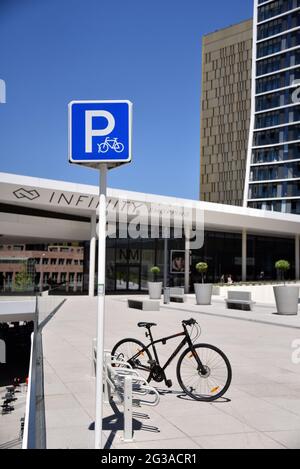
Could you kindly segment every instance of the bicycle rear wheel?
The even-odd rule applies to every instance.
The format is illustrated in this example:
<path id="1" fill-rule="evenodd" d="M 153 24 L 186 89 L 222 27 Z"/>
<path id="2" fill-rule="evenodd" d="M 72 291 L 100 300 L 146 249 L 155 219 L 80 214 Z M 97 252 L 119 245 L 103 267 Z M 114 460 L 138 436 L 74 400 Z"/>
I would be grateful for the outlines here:
<path id="1" fill-rule="evenodd" d="M 145 379 L 146 379 L 149 383 L 151 379 L 150 374 L 150 365 L 149 361 L 151 361 L 152 357 L 149 351 L 143 343 L 138 340 L 132 338 L 128 338 L 122 340 L 116 344 L 112 350 L 112 356 L 119 360 L 124 361 L 130 364 L 132 368 L 138 370 L 139 374 Z"/>
<path id="2" fill-rule="evenodd" d="M 195 344 L 193 353 L 190 349 L 185 350 L 179 358 L 177 366 L 177 378 L 180 385 L 184 392 L 191 397 L 196 400 L 208 402 L 213 401 L 223 396 L 230 386 L 232 378 L 232 370 L 229 360 L 223 352 L 214 346 L 207 344 Z M 197 354 L 207 373 L 203 375 L 198 369 L 198 365 L 194 354 Z"/>

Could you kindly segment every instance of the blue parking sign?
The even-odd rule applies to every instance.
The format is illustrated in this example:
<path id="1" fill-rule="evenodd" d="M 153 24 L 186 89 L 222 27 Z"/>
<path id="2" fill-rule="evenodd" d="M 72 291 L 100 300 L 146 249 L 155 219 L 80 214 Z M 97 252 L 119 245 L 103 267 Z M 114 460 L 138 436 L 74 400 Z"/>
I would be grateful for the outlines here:
<path id="1" fill-rule="evenodd" d="M 69 162 L 74 163 L 86 164 L 89 166 L 96 166 L 100 163 L 107 163 L 111 166 L 127 163 L 131 161 L 131 138 L 132 116 L 132 102 L 123 100 L 125 101 L 72 101 L 69 105 Z"/>

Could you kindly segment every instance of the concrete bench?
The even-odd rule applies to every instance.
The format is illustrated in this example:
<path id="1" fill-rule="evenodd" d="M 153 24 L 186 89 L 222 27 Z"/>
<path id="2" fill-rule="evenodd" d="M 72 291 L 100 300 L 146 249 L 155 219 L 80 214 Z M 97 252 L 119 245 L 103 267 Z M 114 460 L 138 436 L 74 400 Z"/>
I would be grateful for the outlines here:
<path id="1" fill-rule="evenodd" d="M 237 309 L 251 311 L 253 306 L 255 303 L 251 298 L 251 292 L 241 291 L 228 291 L 228 296 L 225 300 L 227 307 L 228 308 L 233 309 Z"/>
<path id="2" fill-rule="evenodd" d="M 160 302 L 158 301 L 146 299 L 128 299 L 128 307 L 130 308 L 139 309 L 145 311 L 159 311 L 160 309 Z"/>
<path id="3" fill-rule="evenodd" d="M 170 290 L 170 301 L 173 302 L 181 302 L 181 303 L 185 302 L 186 297 L 185 296 L 184 291 L 184 287 L 171 287 Z"/>

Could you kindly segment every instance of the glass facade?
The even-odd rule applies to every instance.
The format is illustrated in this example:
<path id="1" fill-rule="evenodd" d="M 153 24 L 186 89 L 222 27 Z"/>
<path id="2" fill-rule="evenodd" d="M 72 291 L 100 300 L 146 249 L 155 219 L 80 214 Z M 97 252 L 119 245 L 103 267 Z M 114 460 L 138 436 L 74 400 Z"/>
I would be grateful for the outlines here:
<path id="1" fill-rule="evenodd" d="M 292 93 L 288 90 L 284 90 L 282 91 L 278 91 L 273 93 L 269 93 L 265 95 L 259 96 L 256 99 L 256 108 L 257 112 L 261 112 L 266 111 L 269 109 L 281 108 L 284 106 L 288 106 L 293 104 Z M 284 111 L 286 112 L 286 117 L 285 122 L 291 122 L 294 120 L 290 120 L 289 112 L 294 110 L 288 108 L 283 111 L 278 111 L 279 115 L 281 113 L 283 118 L 285 116 Z M 299 106 L 296 108 L 299 109 Z M 282 124 L 285 121 L 283 120 Z"/>
<path id="2" fill-rule="evenodd" d="M 294 253 L 295 245 L 294 240 L 290 239 L 275 238 L 260 236 L 249 235 L 247 243 L 247 274 L 249 280 L 257 280 L 260 272 L 264 272 L 266 280 L 278 279 L 278 274 L 274 266 L 278 258 L 289 259 L 291 264 L 291 269 L 288 273 L 288 279 L 295 279 L 295 269 L 294 256 L 291 256 L 291 253 Z"/>
<path id="3" fill-rule="evenodd" d="M 282 201 L 270 200 L 265 200 L 261 201 L 249 202 L 249 206 L 250 208 L 261 209 L 269 211 L 282 211 L 282 205 L 286 205 L 286 211 L 287 213 L 300 214 L 300 200 L 295 199 L 297 200 L 288 200 L 281 202 Z"/>
<path id="4" fill-rule="evenodd" d="M 288 213 L 299 213 L 298 205 L 294 200 L 300 197 L 300 105 L 295 92 L 299 86 L 300 74 L 300 0 L 281 0 L 265 1 L 255 0 L 254 38 L 256 38 L 256 54 L 253 66 L 254 77 L 255 81 L 252 111 L 254 113 L 249 141 L 249 154 L 245 198 L 245 202 L 249 207 L 260 208 Z"/>
<path id="5" fill-rule="evenodd" d="M 109 253 L 108 257 L 107 292 L 138 291 L 146 291 L 148 281 L 152 279 L 149 271 L 151 266 L 156 265 L 160 267 L 161 271 L 156 280 L 163 280 L 164 241 L 160 239 L 152 240 L 118 240 L 109 240 L 107 249 Z M 202 249 L 191 251 L 190 268 L 190 285 L 192 290 L 194 283 L 200 281 L 199 275 L 195 269 L 195 265 L 201 261 L 207 262 L 209 266 L 206 281 L 218 284 L 223 276 L 231 275 L 235 282 L 242 281 L 242 233 L 230 233 L 215 231 L 206 231 Z M 263 237 L 249 234 L 248 239 L 247 280 L 252 281 L 258 280 L 260 272 L 265 271 L 265 280 L 277 280 L 277 273 L 274 266 L 276 261 L 280 258 L 290 259 L 292 268 L 289 274 L 290 279 L 294 279 L 295 274 L 294 269 L 295 247 L 294 239 Z M 167 269 L 169 286 L 184 286 L 184 273 L 177 274 L 171 273 L 170 262 L 171 251 L 184 252 L 184 240 L 171 238 L 168 242 L 168 265 Z"/>
<path id="6" fill-rule="evenodd" d="M 204 238 L 204 244 L 201 250 L 193 252 L 192 257 L 192 270 L 191 268 L 192 283 L 200 281 L 199 275 L 195 270 L 195 266 L 198 262 L 203 261 L 208 263 L 209 267 L 206 281 L 216 283 L 221 281 L 222 276 L 226 277 L 226 276 L 231 275 L 234 281 L 241 281 L 241 276 L 242 260 L 241 256 L 242 242 L 242 235 L 238 233 L 230 233 L 207 231 Z"/>
<path id="7" fill-rule="evenodd" d="M 300 161 L 296 162 L 283 165 L 275 164 L 277 165 L 268 165 L 252 167 L 251 171 L 250 180 L 253 181 L 264 181 L 280 179 L 287 179 L 300 178 Z"/>
<path id="8" fill-rule="evenodd" d="M 261 41 L 290 30 L 296 28 L 300 25 L 300 21 L 299 12 L 297 11 L 285 15 L 279 18 L 274 19 L 270 19 L 267 21 L 257 25 L 257 40 Z"/>
<path id="9" fill-rule="evenodd" d="M 266 2 L 259 2 L 260 7 L 258 11 L 258 22 L 262 22 L 270 19 L 294 9 L 300 7 L 300 0 L 276 0 L 263 4 Z"/>
<path id="10" fill-rule="evenodd" d="M 269 112 L 264 112 L 256 115 L 255 121 L 255 125 L 256 129 L 264 129 L 262 128 L 281 126 L 287 124 L 295 123 L 300 121 L 300 106 L 294 106 L 290 108 L 283 108 L 275 111 Z"/>
<path id="11" fill-rule="evenodd" d="M 13 245 L 1 245 L 0 268 L 3 282 L 0 288 L 0 294 L 14 293 L 15 277 L 25 263 L 27 267 L 27 273 L 32 273 L 32 286 L 39 291 L 42 274 L 44 288 L 54 288 L 53 294 L 87 294 L 89 287 L 89 242 L 81 243 L 72 242 L 66 246 L 49 244 L 36 245 L 22 244 L 22 250 L 18 251 Z M 161 268 L 156 280 L 163 281 L 164 273 L 164 247 L 165 243 L 163 239 L 152 239 L 107 239 L 106 262 L 106 289 L 109 294 L 121 294 L 125 292 L 146 292 L 148 288 L 148 281 L 154 280 L 150 272 L 150 268 L 155 265 Z M 206 230 L 204 236 L 204 243 L 201 249 L 190 251 L 190 289 L 193 290 L 193 284 L 201 281 L 194 265 L 201 261 L 207 262 L 209 266 L 206 281 L 218 284 L 222 278 L 231 275 L 234 281 L 238 282 L 242 280 L 242 233 Z M 277 274 L 274 267 L 276 261 L 281 258 L 288 259 L 293 268 L 289 273 L 290 279 L 294 279 L 295 243 L 291 233 L 291 238 L 277 238 L 248 234 L 247 281 L 258 280 L 260 272 L 265 271 L 265 280 L 277 280 Z M 169 286 L 184 286 L 185 277 L 184 266 L 174 263 L 174 259 L 178 258 L 185 259 L 185 239 L 174 239 L 173 233 L 167 243 L 167 277 Z M 293 201 L 293 210 L 300 212 L 300 201 Z M 262 208 L 274 211 L 274 207 L 263 206 L 254 208 Z M 44 264 L 43 260 L 46 255 L 50 262 Z M 95 278 L 95 294 L 97 290 L 97 278 Z M 20 258 L 20 252 L 25 256 Z M 31 265 L 33 270 L 28 269 Z M 15 257 L 17 252 L 19 256 Z"/>
<path id="12" fill-rule="evenodd" d="M 298 46 L 300 41 L 300 33 L 298 30 L 293 32 L 275 37 L 275 38 L 268 40 L 258 44 L 257 49 L 257 58 L 265 57 L 273 54 L 278 53 L 286 49 L 291 49 Z"/>
<path id="13" fill-rule="evenodd" d="M 106 289 L 109 294 L 122 294 L 122 292 L 140 293 L 148 291 L 148 282 L 153 280 L 150 268 L 155 265 L 161 268 L 156 281 L 163 281 L 164 271 L 164 239 L 107 239 L 106 266 Z M 196 264 L 201 261 L 207 262 L 209 266 L 206 282 L 219 283 L 222 278 L 231 275 L 234 281 L 238 282 L 242 280 L 242 233 L 215 231 L 206 231 L 204 237 L 204 244 L 202 249 L 190 251 L 190 288 L 193 292 L 193 284 L 199 282 L 200 278 L 195 268 Z M 280 258 L 284 258 L 290 261 L 292 268 L 289 274 L 290 280 L 294 279 L 295 242 L 293 238 L 278 238 L 248 234 L 247 281 L 257 281 L 261 272 L 265 271 L 265 280 L 277 280 L 277 273 L 274 267 L 276 261 Z M 171 263 L 172 253 L 184 257 L 185 253 L 185 240 L 172 238 L 168 240 L 167 265 L 168 286 L 184 286 L 184 271 L 175 274 Z M 84 277 L 88 279 L 83 292 L 88 292 L 89 259 L 84 263 Z M 90 251 L 86 242 L 85 253 Z"/>
<path id="14" fill-rule="evenodd" d="M 296 50 L 294 51 L 288 52 L 273 56 L 266 59 L 260 60 L 257 64 L 256 71 L 257 69 L 257 77 L 264 75 L 271 74 L 271 73 L 280 71 L 280 70 L 295 66 L 300 64 L 300 50 Z"/>
<path id="15" fill-rule="evenodd" d="M 254 149 L 252 152 L 252 159 L 251 163 L 252 165 L 256 164 L 276 162 L 284 162 L 290 160 L 296 160 L 300 159 L 300 142 L 298 143 L 288 144 L 275 146 L 275 145 L 270 148 L 264 148 Z"/>
<path id="16" fill-rule="evenodd" d="M 275 183 L 273 182 L 258 184 L 251 184 L 250 187 L 249 194 L 252 199 L 278 198 L 289 197 L 300 197 L 300 180 L 295 182 L 294 181 L 286 182 L 279 182 Z"/>
<path id="17" fill-rule="evenodd" d="M 160 267 L 160 273 L 157 277 L 157 281 L 162 281 L 163 277 L 164 255 L 164 239 L 152 239 L 107 239 L 107 269 L 106 288 L 108 292 L 137 291 L 148 291 L 148 281 L 152 279 L 150 269 L 153 265 Z M 184 252 L 184 239 L 171 239 L 168 242 L 168 262 L 170 262 L 170 254 L 172 250 Z M 184 281 L 184 273 L 176 274 L 170 272 L 170 267 L 168 264 L 168 281 L 171 286 L 175 286 L 182 285 Z"/>
<path id="18" fill-rule="evenodd" d="M 276 73 L 265 77 L 259 78 L 256 81 L 256 94 L 258 95 L 264 93 L 266 98 L 270 95 L 269 91 L 277 90 L 292 86 L 294 81 L 300 79 L 300 66 L 292 69 Z M 291 97 L 287 90 L 282 90 L 285 91 Z M 257 101 L 260 102 L 260 101 L 257 97 Z"/>

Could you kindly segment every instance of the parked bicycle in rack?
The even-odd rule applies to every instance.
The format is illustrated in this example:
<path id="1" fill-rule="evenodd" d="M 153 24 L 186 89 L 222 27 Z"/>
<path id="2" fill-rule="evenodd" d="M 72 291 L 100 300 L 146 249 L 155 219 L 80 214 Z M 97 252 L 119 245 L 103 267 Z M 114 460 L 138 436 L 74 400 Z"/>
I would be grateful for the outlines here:
<path id="1" fill-rule="evenodd" d="M 165 382 L 167 387 L 172 387 L 172 381 L 166 377 L 166 369 L 182 349 L 187 345 L 187 347 L 180 356 L 178 360 L 176 369 L 178 382 L 185 394 L 196 400 L 209 402 L 214 401 L 224 395 L 230 386 L 232 378 L 232 371 L 230 363 L 225 354 L 219 349 L 213 345 L 201 343 L 196 344 L 195 342 L 200 335 L 201 329 L 196 320 L 192 319 L 182 321 L 183 331 L 173 335 L 156 340 L 154 340 L 150 329 L 157 324 L 153 323 L 143 322 L 138 323 L 138 327 L 146 327 L 146 336 L 150 341 L 149 345 L 145 345 L 140 341 L 133 338 L 126 338 L 117 343 L 112 350 L 112 355 L 115 359 L 128 362 L 133 369 L 137 369 L 142 376 L 149 382 L 152 380 L 156 382 Z M 170 340 L 180 337 L 183 336 L 183 339 L 164 365 L 161 366 L 156 347 L 158 343 L 166 344 Z M 187 327 L 193 327 L 190 334 Z"/>

